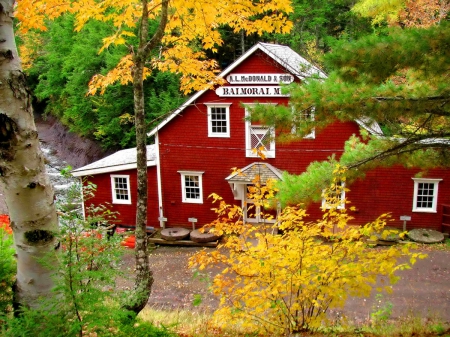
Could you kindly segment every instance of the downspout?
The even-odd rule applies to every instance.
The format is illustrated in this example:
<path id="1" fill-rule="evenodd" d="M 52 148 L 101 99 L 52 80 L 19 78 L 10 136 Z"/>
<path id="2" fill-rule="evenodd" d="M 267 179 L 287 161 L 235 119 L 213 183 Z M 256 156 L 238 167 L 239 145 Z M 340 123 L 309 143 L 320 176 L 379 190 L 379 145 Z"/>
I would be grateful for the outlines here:
<path id="1" fill-rule="evenodd" d="M 78 178 L 80 182 L 80 186 L 81 192 L 80 190 L 81 196 L 81 204 L 82 208 L 83 220 L 86 221 L 85 206 L 84 197 L 83 178 L 81 177 Z"/>
<path id="2" fill-rule="evenodd" d="M 156 158 L 157 174 L 158 196 L 158 200 L 159 218 L 160 226 L 161 228 L 165 228 L 165 221 L 167 221 L 164 216 L 163 206 L 162 195 L 162 184 L 161 171 L 161 167 L 159 143 L 159 135 L 157 131 L 155 134 L 155 142 Z"/>

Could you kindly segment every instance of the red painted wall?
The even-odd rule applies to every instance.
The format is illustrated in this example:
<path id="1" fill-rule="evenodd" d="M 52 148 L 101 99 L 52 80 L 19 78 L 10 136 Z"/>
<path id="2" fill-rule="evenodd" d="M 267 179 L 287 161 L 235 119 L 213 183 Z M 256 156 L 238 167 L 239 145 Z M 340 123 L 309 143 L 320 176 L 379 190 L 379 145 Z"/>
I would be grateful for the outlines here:
<path id="1" fill-rule="evenodd" d="M 135 226 L 136 222 L 137 179 L 136 170 L 125 170 L 125 171 L 106 173 L 96 175 L 87 177 L 84 183 L 90 182 L 98 186 L 94 197 L 88 200 L 85 200 L 85 215 L 87 206 L 92 205 L 109 204 L 111 211 L 118 212 L 116 224 L 118 224 Z M 156 170 L 156 167 L 149 167 L 147 171 L 148 173 L 148 207 L 147 226 L 159 227 L 158 214 L 158 202 Z M 114 204 L 112 200 L 111 179 L 111 175 L 117 175 L 117 174 L 130 176 L 130 188 L 132 204 Z"/>
<path id="2" fill-rule="evenodd" d="M 389 226 L 403 228 L 403 221 L 400 220 L 400 216 L 411 216 L 411 221 L 407 221 L 406 226 L 407 230 L 418 228 L 429 228 L 441 231 L 442 208 L 442 204 L 450 204 L 450 174 L 449 170 L 443 169 L 436 169 L 430 170 L 421 178 L 431 178 L 444 179 L 438 183 L 437 213 L 412 212 L 413 206 L 414 182 L 413 180 L 420 171 L 419 169 L 409 169 L 399 166 L 387 168 L 379 168 L 368 172 L 365 178 L 358 180 L 348 187 L 350 191 L 346 193 L 347 200 L 351 202 L 347 207 L 348 209 L 352 206 L 356 207 L 356 211 L 352 211 L 348 210 L 348 214 L 354 217 L 351 223 L 361 225 L 365 224 L 374 220 L 380 215 L 388 212 L 392 221 L 387 222 Z M 310 220 L 319 218 L 321 216 L 320 205 L 316 204 L 309 206 L 308 211 Z"/>

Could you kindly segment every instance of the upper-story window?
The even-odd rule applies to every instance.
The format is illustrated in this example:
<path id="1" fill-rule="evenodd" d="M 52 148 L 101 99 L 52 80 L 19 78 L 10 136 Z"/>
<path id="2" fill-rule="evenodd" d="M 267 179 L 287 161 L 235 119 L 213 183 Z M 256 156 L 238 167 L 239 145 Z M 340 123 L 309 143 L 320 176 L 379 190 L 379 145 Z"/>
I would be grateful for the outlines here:
<path id="1" fill-rule="evenodd" d="M 206 103 L 208 111 L 208 137 L 230 137 L 230 107 L 231 103 L 227 103 L 213 104 Z"/>
<path id="2" fill-rule="evenodd" d="M 314 107 L 310 107 L 312 108 L 307 109 L 296 114 L 294 114 L 294 122 L 300 118 L 302 120 L 310 121 L 314 121 Z M 303 138 L 306 139 L 315 139 L 315 129 L 313 128 L 310 133 L 304 136 Z M 295 124 L 292 129 L 292 134 L 295 134 L 297 130 Z M 294 107 L 293 109 L 293 114 L 294 112 Z"/>
<path id="3" fill-rule="evenodd" d="M 131 204 L 130 181 L 129 175 L 111 175 L 112 198 L 112 202 L 116 204 Z"/>
<path id="4" fill-rule="evenodd" d="M 256 121 L 251 121 L 247 119 L 250 115 L 250 111 L 247 107 L 245 111 L 246 115 L 246 122 L 245 120 L 246 131 L 246 157 L 258 157 L 260 151 L 266 158 L 275 158 L 275 132 L 274 128 L 262 124 Z"/>
<path id="5" fill-rule="evenodd" d="M 203 203 L 203 195 L 202 180 L 202 176 L 204 172 L 190 171 L 178 171 L 181 175 L 182 198 L 182 202 L 189 203 Z"/>
<path id="6" fill-rule="evenodd" d="M 438 183 L 443 179 L 433 179 L 417 178 L 413 178 L 414 182 L 413 212 L 428 212 L 433 213 L 437 212 Z"/>

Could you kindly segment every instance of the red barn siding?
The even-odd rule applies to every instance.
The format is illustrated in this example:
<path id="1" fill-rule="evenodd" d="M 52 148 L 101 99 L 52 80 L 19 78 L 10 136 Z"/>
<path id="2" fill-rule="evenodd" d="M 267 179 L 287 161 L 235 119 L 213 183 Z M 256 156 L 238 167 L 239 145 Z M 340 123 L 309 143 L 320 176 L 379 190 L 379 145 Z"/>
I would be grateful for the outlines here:
<path id="1" fill-rule="evenodd" d="M 85 201 L 85 208 L 91 205 L 109 204 L 111 211 L 118 213 L 116 223 L 119 224 L 135 226 L 136 222 L 137 179 L 136 170 L 127 170 L 123 171 L 99 174 L 88 177 L 85 181 L 85 185 L 87 181 L 97 185 L 97 189 L 94 194 L 94 197 Z M 158 193 L 157 184 L 156 167 L 149 167 L 147 171 L 148 173 L 148 209 L 147 226 L 159 227 L 158 216 Z M 131 204 L 114 204 L 112 201 L 111 175 L 130 175 L 130 182 Z"/>
<path id="2" fill-rule="evenodd" d="M 363 225 L 372 221 L 382 214 L 389 213 L 391 221 L 387 225 L 399 228 L 403 228 L 403 221 L 400 220 L 400 216 L 411 216 L 411 221 L 407 221 L 406 227 L 408 231 L 415 228 L 428 228 L 441 231 L 442 205 L 450 203 L 450 175 L 448 170 L 444 169 L 439 169 L 429 170 L 423 178 L 431 178 L 444 179 L 439 182 L 437 202 L 437 213 L 416 212 L 412 212 L 413 206 L 414 183 L 413 179 L 420 170 L 418 169 L 409 169 L 399 166 L 385 168 L 379 168 L 368 172 L 364 179 L 360 179 L 347 187 L 351 190 L 345 196 L 350 203 L 346 208 L 355 207 L 356 211 L 347 210 L 349 214 L 355 218 L 350 222 L 353 224 Z M 309 220 L 317 219 L 321 217 L 320 204 L 314 204 L 308 207 Z"/>

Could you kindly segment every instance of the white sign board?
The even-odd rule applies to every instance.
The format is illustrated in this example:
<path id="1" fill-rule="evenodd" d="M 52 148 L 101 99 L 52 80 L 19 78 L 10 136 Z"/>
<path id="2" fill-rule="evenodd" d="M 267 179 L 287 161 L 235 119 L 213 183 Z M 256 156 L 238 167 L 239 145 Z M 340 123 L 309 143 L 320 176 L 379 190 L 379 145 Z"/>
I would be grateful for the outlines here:
<path id="1" fill-rule="evenodd" d="M 224 86 L 216 89 L 216 94 L 221 97 L 286 97 L 290 95 L 281 94 L 281 86 L 262 86 L 258 87 L 230 86 Z"/>
<path id="2" fill-rule="evenodd" d="M 403 221 L 410 221 L 411 220 L 411 216 L 400 216 L 400 220 Z"/>
<path id="3" fill-rule="evenodd" d="M 165 217 L 159 217 L 158 220 L 161 221 L 167 221 L 167 218 Z"/>
<path id="4" fill-rule="evenodd" d="M 279 83 L 288 84 L 294 82 L 294 76 L 290 74 L 286 73 L 257 74 L 232 73 L 227 76 L 226 79 L 230 84 L 281 84 Z"/>
<path id="5" fill-rule="evenodd" d="M 188 221 L 191 222 L 197 222 L 197 218 L 188 218 Z"/>

